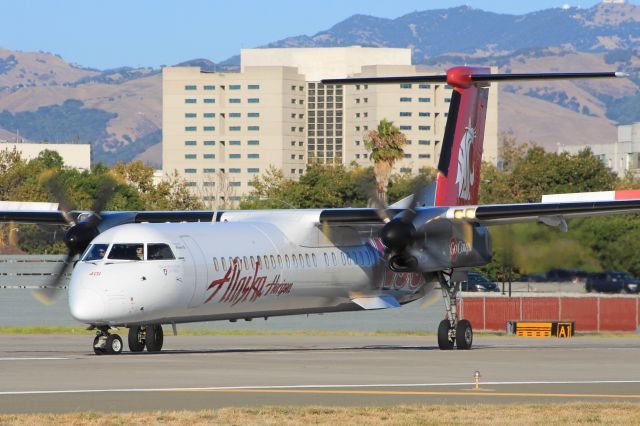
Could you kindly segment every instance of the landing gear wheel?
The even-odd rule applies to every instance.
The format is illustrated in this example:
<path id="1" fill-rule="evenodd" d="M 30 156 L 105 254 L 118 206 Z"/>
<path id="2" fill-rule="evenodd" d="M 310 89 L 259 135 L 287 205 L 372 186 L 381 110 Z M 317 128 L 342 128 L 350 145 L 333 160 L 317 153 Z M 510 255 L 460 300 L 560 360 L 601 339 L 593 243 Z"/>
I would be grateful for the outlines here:
<path id="1" fill-rule="evenodd" d="M 101 355 L 105 354 L 105 353 L 104 349 L 100 346 L 100 337 L 102 336 L 96 335 L 93 341 L 93 349 L 95 354 L 97 355 Z"/>
<path id="2" fill-rule="evenodd" d="M 473 333 L 471 325 L 469 321 L 463 319 L 458 322 L 456 329 L 456 344 L 457 348 L 463 350 L 467 350 L 471 348 L 473 340 Z"/>
<path id="3" fill-rule="evenodd" d="M 131 352 L 140 352 L 144 350 L 146 341 L 146 331 L 143 327 L 139 326 L 134 326 L 129 328 L 128 339 L 128 345 Z"/>
<path id="4" fill-rule="evenodd" d="M 444 350 L 449 350 L 453 349 L 454 345 L 454 340 L 450 336 L 450 321 L 445 319 L 440 322 L 438 329 L 438 343 L 439 349 Z"/>
<path id="5" fill-rule="evenodd" d="M 146 346 L 148 352 L 158 352 L 162 349 L 163 343 L 163 330 L 161 324 L 157 324 L 153 325 L 148 325 L 146 333 Z"/>
<path id="6" fill-rule="evenodd" d="M 111 334 L 107 337 L 104 349 L 105 353 L 113 355 L 114 354 L 120 354 L 123 348 L 123 344 L 122 340 L 119 335 L 115 334 Z"/>

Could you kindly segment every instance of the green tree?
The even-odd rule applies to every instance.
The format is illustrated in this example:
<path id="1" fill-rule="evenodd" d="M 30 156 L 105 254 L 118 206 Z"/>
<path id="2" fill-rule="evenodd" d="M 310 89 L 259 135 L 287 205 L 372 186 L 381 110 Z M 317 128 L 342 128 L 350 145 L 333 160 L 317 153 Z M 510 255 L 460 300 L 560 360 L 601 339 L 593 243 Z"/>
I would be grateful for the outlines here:
<path id="1" fill-rule="evenodd" d="M 373 162 L 376 181 L 376 189 L 378 197 L 385 203 L 387 202 L 387 188 L 392 172 L 393 166 L 396 162 L 404 157 L 403 147 L 406 143 L 406 137 L 392 122 L 382 118 L 376 130 L 369 131 L 365 133 L 364 138 L 365 147 L 370 153 L 370 158 Z"/>

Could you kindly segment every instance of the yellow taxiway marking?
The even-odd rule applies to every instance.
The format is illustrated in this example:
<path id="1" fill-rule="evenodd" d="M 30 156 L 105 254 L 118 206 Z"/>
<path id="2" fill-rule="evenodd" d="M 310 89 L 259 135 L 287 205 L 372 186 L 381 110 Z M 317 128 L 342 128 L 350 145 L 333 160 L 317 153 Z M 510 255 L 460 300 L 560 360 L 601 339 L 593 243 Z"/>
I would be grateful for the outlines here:
<path id="1" fill-rule="evenodd" d="M 320 389 L 316 390 L 308 389 L 204 389 L 198 390 L 194 389 L 186 390 L 171 390 L 179 392 L 198 392 L 235 393 L 272 393 L 295 394 L 331 394 L 354 395 L 373 395 L 424 396 L 491 396 L 514 397 L 550 397 L 583 398 L 623 398 L 640 399 L 640 395 L 636 394 L 594 394 L 560 393 L 501 392 L 437 391 L 396 391 L 374 390 L 332 390 Z"/>

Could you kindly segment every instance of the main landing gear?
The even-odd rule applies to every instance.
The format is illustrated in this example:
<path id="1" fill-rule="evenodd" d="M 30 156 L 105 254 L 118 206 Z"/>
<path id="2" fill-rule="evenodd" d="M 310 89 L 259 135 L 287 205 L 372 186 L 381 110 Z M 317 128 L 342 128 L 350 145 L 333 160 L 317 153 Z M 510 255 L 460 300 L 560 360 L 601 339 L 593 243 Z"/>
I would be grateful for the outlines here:
<path id="1" fill-rule="evenodd" d="M 438 277 L 441 287 L 447 313 L 447 318 L 441 321 L 438 328 L 438 345 L 441 350 L 450 350 L 454 348 L 454 344 L 460 349 L 466 350 L 471 348 L 473 340 L 473 331 L 469 320 L 458 320 L 457 304 L 458 298 L 458 286 L 456 282 L 451 281 L 451 273 L 443 272 L 439 272 Z"/>
<path id="2" fill-rule="evenodd" d="M 146 346 L 148 352 L 159 352 L 162 348 L 164 339 L 162 326 L 159 324 L 149 324 L 151 325 L 133 326 L 129 329 L 128 338 L 129 349 L 133 352 L 142 352 Z M 123 349 L 123 342 L 121 338 L 118 334 L 110 334 L 107 326 L 99 327 L 93 342 L 93 348 L 96 355 L 102 355 L 106 354 L 111 355 L 120 354 Z"/>

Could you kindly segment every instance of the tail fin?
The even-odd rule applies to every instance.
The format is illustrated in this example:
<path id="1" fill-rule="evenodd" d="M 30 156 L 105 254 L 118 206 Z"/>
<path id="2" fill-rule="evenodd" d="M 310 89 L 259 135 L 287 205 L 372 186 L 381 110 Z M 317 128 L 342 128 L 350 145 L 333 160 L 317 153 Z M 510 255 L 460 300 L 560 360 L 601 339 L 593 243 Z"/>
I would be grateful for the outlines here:
<path id="1" fill-rule="evenodd" d="M 439 172 L 436 183 L 435 206 L 473 205 L 478 203 L 478 194 L 485 120 L 487 111 L 489 82 L 533 80 L 572 79 L 626 77 L 626 73 L 616 72 L 565 73 L 530 73 L 508 74 L 491 74 L 489 68 L 475 67 L 455 67 L 448 70 L 446 75 L 385 77 L 365 77 L 342 79 L 323 79 L 322 84 L 386 84 L 421 82 L 447 83 L 453 87 L 453 92 L 438 167 Z"/>
<path id="2" fill-rule="evenodd" d="M 484 130 L 487 108 L 489 84 L 485 82 L 472 82 L 469 77 L 474 74 L 489 74 L 490 70 L 486 68 L 457 67 L 447 70 L 447 82 L 454 87 L 439 160 L 435 202 L 436 206 L 448 206 L 477 204 L 484 135 Z"/>

